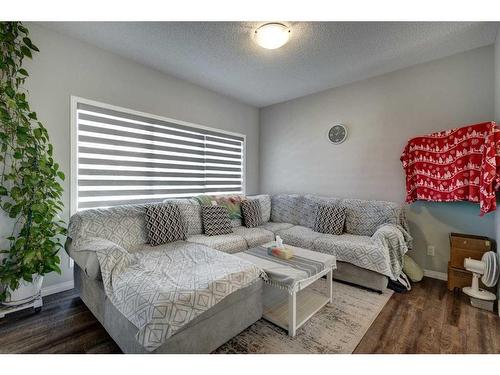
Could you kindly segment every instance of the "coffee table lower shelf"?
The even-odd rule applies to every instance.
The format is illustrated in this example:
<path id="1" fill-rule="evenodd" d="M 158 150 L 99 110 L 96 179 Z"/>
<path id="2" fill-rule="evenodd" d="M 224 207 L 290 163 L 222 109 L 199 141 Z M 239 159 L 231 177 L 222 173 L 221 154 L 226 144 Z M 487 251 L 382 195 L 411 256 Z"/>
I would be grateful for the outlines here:
<path id="1" fill-rule="evenodd" d="M 331 302 L 331 297 L 323 295 L 308 288 L 307 288 L 300 291 L 295 294 L 291 295 L 272 306 L 265 308 L 263 318 L 278 326 L 287 330 L 290 336 L 295 336 L 296 330 L 302 326 L 307 321 L 318 311 L 327 304 Z M 293 325 L 290 315 L 292 315 L 295 314 L 295 325 Z"/>

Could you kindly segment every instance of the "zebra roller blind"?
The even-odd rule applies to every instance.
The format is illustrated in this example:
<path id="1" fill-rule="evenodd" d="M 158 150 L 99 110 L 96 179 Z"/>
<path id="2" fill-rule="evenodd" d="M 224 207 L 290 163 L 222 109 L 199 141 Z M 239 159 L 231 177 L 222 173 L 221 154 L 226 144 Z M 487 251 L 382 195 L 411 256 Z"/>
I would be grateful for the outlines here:
<path id="1" fill-rule="evenodd" d="M 229 134 L 220 131 L 157 119 L 83 103 L 77 102 L 77 210 L 89 208 L 162 201 L 166 198 L 189 197 L 204 193 L 215 194 L 243 193 L 244 136 Z"/>

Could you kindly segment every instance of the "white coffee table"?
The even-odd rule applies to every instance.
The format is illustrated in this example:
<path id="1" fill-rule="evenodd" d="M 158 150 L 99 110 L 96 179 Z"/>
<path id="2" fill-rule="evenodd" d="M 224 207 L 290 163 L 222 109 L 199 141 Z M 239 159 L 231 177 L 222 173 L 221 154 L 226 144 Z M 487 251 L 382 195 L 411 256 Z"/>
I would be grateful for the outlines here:
<path id="1" fill-rule="evenodd" d="M 336 267 L 336 260 L 334 256 L 287 245 L 294 253 L 294 257 L 288 261 L 267 254 L 267 247 L 274 243 L 269 243 L 234 255 L 252 262 L 264 270 L 268 277 L 264 290 L 264 309 L 263 318 L 287 330 L 290 336 L 296 336 L 296 330 L 311 318 L 317 312 L 327 304 L 332 302 L 332 277 L 333 271 Z M 327 291 L 325 295 L 312 290 L 311 284 L 326 275 Z"/>

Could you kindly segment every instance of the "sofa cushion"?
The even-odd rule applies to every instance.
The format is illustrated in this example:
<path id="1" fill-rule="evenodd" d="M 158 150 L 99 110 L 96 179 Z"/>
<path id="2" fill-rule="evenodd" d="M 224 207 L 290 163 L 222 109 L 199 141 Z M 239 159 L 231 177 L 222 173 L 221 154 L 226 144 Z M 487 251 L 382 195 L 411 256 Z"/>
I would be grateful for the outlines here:
<path id="1" fill-rule="evenodd" d="M 187 241 L 189 242 L 202 244 L 214 249 L 228 253 L 234 253 L 247 250 L 247 241 L 241 236 L 233 233 L 231 234 L 227 234 L 215 236 L 199 235 L 188 236 Z"/>
<path id="2" fill-rule="evenodd" d="M 214 236 L 232 233 L 232 227 L 227 208 L 222 206 L 202 206 L 202 213 L 204 234 L 210 236 Z"/>
<path id="3" fill-rule="evenodd" d="M 389 256 L 383 248 L 378 247 L 374 241 L 369 237 L 349 234 L 343 234 L 339 236 L 327 234 L 322 234 L 314 241 L 312 249 L 318 251 L 330 254 L 336 256 L 338 261 L 350 263 L 359 267 L 367 269 L 387 275 L 390 275 L 390 268 L 386 267 Z"/>
<path id="4" fill-rule="evenodd" d="M 294 226 L 288 229 L 281 230 L 276 233 L 278 235 L 282 238 L 284 243 L 290 245 L 299 247 L 307 249 L 312 249 L 313 243 L 315 239 L 323 234 L 315 232 L 311 229 L 306 227 L 300 226 Z"/>
<path id="5" fill-rule="evenodd" d="M 345 221 L 345 207 L 340 205 L 320 204 L 317 209 L 315 224 L 313 230 L 320 233 L 337 235 L 341 235 L 343 232 Z"/>
<path id="6" fill-rule="evenodd" d="M 271 199 L 272 203 L 271 212 L 271 221 L 275 222 L 290 223 L 296 225 L 299 223 L 299 211 L 301 203 L 301 196 L 294 194 L 280 194 L 276 195 L 273 195 Z"/>
<path id="7" fill-rule="evenodd" d="M 238 235 L 242 237 L 246 240 L 248 248 L 255 247 L 274 240 L 275 236 L 273 232 L 267 230 L 260 227 L 254 228 L 249 228 L 241 226 L 239 227 L 233 228 L 234 234 Z"/>
<path id="8" fill-rule="evenodd" d="M 346 218 L 345 229 L 346 233 L 350 234 L 366 236 L 372 236 L 380 225 L 386 223 L 399 224 L 401 215 L 401 206 L 396 203 L 381 201 L 374 201 L 354 199 L 345 199 L 342 201 L 346 208 Z"/>
<path id="9" fill-rule="evenodd" d="M 199 234 L 203 234 L 203 229 L 201 213 L 201 207 L 199 203 L 194 199 L 167 199 L 162 202 L 169 204 L 174 204 L 178 206 L 180 210 L 182 216 L 184 220 L 187 225 L 187 235 Z"/>
<path id="10" fill-rule="evenodd" d="M 263 224 L 260 202 L 257 200 L 249 200 L 241 202 L 241 206 L 243 217 L 243 221 L 244 225 L 248 228 L 253 228 Z"/>
<path id="11" fill-rule="evenodd" d="M 148 231 L 148 236 L 149 242 L 152 246 L 156 246 L 167 243 L 174 242 L 180 240 L 185 240 L 187 235 L 187 226 L 182 217 L 178 206 L 171 204 L 154 204 L 146 207 L 146 224 Z"/>
<path id="12" fill-rule="evenodd" d="M 313 228 L 316 220 L 317 212 L 319 205 L 326 204 L 337 204 L 342 201 L 338 198 L 332 198 L 307 194 L 302 197 L 299 208 L 299 225 L 311 228 Z"/>
<path id="13" fill-rule="evenodd" d="M 258 227 L 264 229 L 273 233 L 275 233 L 281 230 L 288 229 L 294 226 L 295 225 L 288 223 L 272 222 L 268 222 Z"/>
<path id="14" fill-rule="evenodd" d="M 263 223 L 270 221 L 271 215 L 271 196 L 266 194 L 261 194 L 263 195 L 247 196 L 248 201 L 249 200 L 258 200 L 260 204 L 261 208 L 262 217 Z"/>

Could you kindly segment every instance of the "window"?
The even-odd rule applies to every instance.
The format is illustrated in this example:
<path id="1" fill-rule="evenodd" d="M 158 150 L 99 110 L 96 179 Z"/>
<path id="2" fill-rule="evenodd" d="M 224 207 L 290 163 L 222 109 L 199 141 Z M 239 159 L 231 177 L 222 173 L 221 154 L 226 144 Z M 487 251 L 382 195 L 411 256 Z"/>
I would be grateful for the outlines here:
<path id="1" fill-rule="evenodd" d="M 244 194 L 244 162 L 245 136 L 210 128 L 115 107 L 74 97 L 72 103 L 74 119 L 72 141 L 72 211 L 90 208 L 150 202 L 160 202 L 166 198 L 189 197 L 204 193 L 215 194 Z"/>

